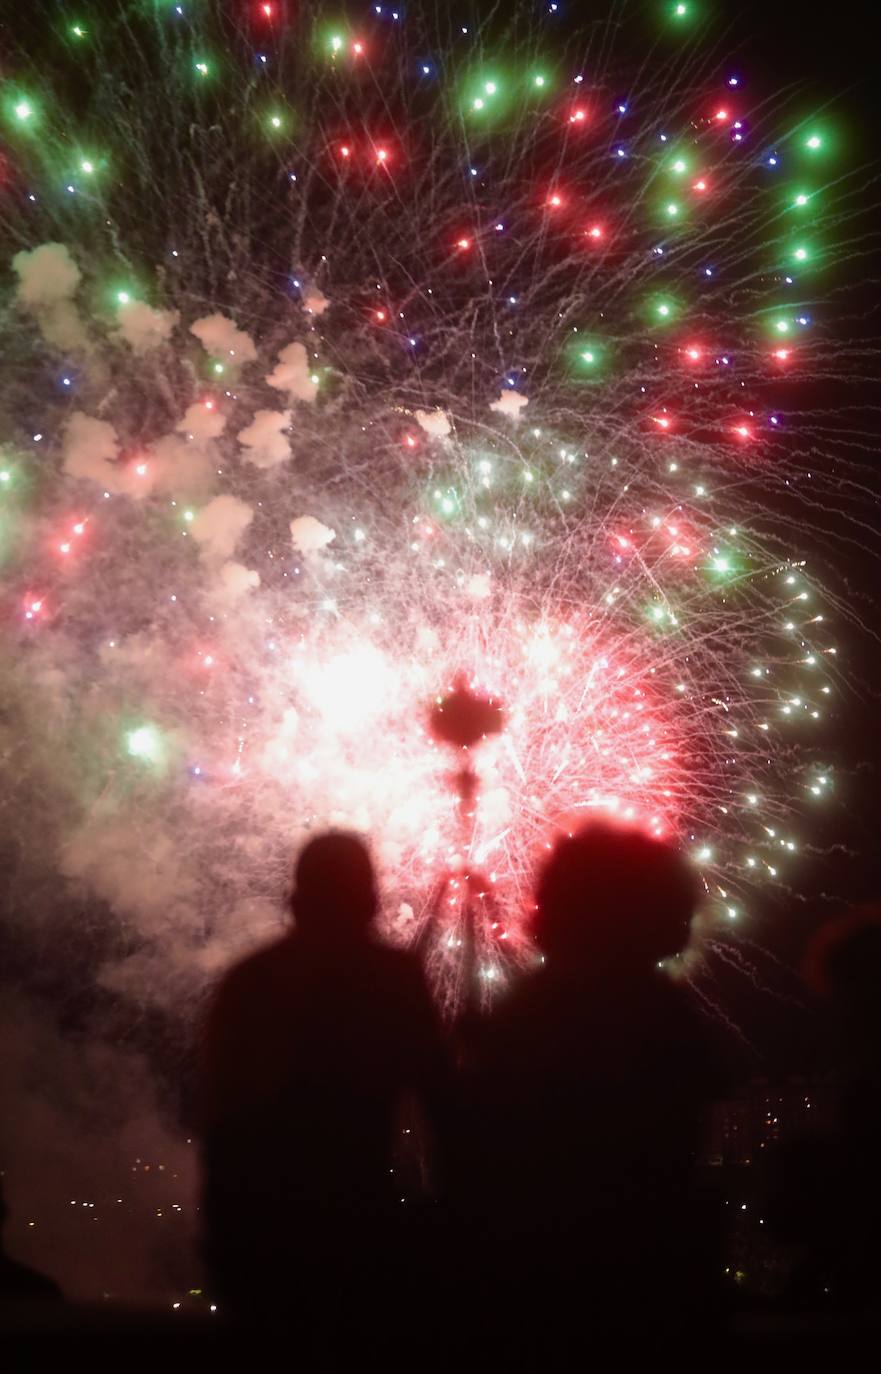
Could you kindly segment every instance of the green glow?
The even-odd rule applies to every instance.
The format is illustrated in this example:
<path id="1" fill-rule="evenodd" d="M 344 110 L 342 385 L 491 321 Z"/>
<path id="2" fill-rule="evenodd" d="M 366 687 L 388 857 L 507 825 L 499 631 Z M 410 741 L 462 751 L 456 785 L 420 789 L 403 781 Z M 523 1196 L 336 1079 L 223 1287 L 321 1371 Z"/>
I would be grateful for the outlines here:
<path id="1" fill-rule="evenodd" d="M 130 295 L 127 291 L 121 290 L 116 293 L 116 298 L 119 304 L 124 305 L 129 303 L 131 299 Z"/>
<path id="2" fill-rule="evenodd" d="M 343 45 L 343 38 L 338 34 L 333 34 L 330 39 L 330 45 L 333 52 L 336 53 L 342 49 Z"/>
<path id="3" fill-rule="evenodd" d="M 20 100 L 14 107 L 14 112 L 17 119 L 22 122 L 25 122 L 31 118 L 33 114 L 33 108 L 27 100 Z"/>
<path id="4" fill-rule="evenodd" d="M 467 82 L 466 89 L 470 92 L 466 99 L 468 108 L 474 112 L 482 112 L 496 117 L 502 112 L 506 104 L 503 83 L 495 76 L 488 76 L 476 72 Z"/>
<path id="5" fill-rule="evenodd" d="M 86 36 L 86 30 L 81 25 L 77 24 L 70 29 L 71 34 L 76 38 L 82 38 Z"/>
<path id="6" fill-rule="evenodd" d="M 193 521 L 195 517 L 194 512 L 189 509 L 183 512 L 183 517 L 185 522 L 189 523 Z"/>
<path id="7" fill-rule="evenodd" d="M 7 484 L 11 481 L 11 474 L 8 470 L 4 469 L 0 471 L 0 483 Z"/>
<path id="8" fill-rule="evenodd" d="M 268 117 L 268 122 L 271 128 L 275 130 L 281 129 L 283 120 L 279 114 L 273 114 Z"/>
<path id="9" fill-rule="evenodd" d="M 546 78 L 542 75 L 536 75 L 533 79 L 533 83 L 536 87 L 540 88 L 544 87 L 546 83 Z"/>
<path id="10" fill-rule="evenodd" d="M 777 320 L 774 325 L 775 330 L 782 334 L 789 332 L 790 326 L 788 322 L 784 320 Z"/>
<path id="11" fill-rule="evenodd" d="M 688 5 L 680 0 L 680 3 L 675 4 L 673 11 L 674 18 L 681 18 L 686 16 L 688 12 Z"/>
<path id="12" fill-rule="evenodd" d="M 213 366 L 213 371 L 217 374 L 222 374 L 224 370 L 223 364 L 216 362 Z"/>
<path id="13" fill-rule="evenodd" d="M 207 63 L 203 61 L 199 61 L 195 63 L 195 69 L 201 76 L 206 77 L 209 73 L 209 67 Z"/>
<path id="14" fill-rule="evenodd" d="M 822 140 L 819 135 L 813 134 L 807 138 L 805 145 L 810 151 L 815 151 L 822 147 Z"/>
<path id="15" fill-rule="evenodd" d="M 679 206 L 674 202 L 670 202 L 665 207 L 666 213 L 671 219 L 679 215 Z"/>
<path id="16" fill-rule="evenodd" d="M 683 158 L 677 158 L 672 164 L 672 171 L 678 174 L 681 174 L 687 171 L 688 164 L 686 162 Z"/>
<path id="17" fill-rule="evenodd" d="M 594 352 L 590 350 L 584 350 L 581 355 L 583 361 L 588 364 L 592 364 L 596 361 Z"/>
<path id="18" fill-rule="evenodd" d="M 83 173 L 90 175 L 95 172 L 95 165 L 90 159 L 83 159 L 80 164 L 80 168 Z"/>
<path id="19" fill-rule="evenodd" d="M 801 208 L 807 205 L 810 198 L 806 193 L 798 193 L 795 198 L 793 203 L 795 207 Z"/>
<path id="20" fill-rule="evenodd" d="M 668 323 L 679 313 L 677 304 L 668 297 L 655 297 L 650 303 L 649 308 L 652 319 L 659 323 Z"/>
<path id="21" fill-rule="evenodd" d="M 126 744 L 128 753 L 133 757 L 152 762 L 157 761 L 160 751 L 160 740 L 157 730 L 151 725 L 145 725 L 128 732 L 126 736 Z"/>
<path id="22" fill-rule="evenodd" d="M 793 256 L 796 260 L 802 262 L 808 260 L 808 251 L 803 247 L 799 247 L 794 250 Z"/>

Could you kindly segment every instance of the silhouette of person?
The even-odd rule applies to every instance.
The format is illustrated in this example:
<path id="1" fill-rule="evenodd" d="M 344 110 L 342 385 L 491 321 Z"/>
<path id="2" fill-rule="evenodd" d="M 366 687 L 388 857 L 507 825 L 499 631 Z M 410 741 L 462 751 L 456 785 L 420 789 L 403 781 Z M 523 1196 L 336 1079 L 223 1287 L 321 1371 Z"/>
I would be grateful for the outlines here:
<path id="1" fill-rule="evenodd" d="M 804 962 L 804 977 L 826 1012 L 837 1099 L 834 1123 L 780 1144 L 769 1160 L 765 1209 L 772 1229 L 797 1248 L 788 1300 L 795 1304 L 876 1315 L 881 1307 L 881 1261 L 877 1255 L 881 1225 L 881 1029 L 881 905 L 862 908 L 824 924 L 811 941 Z"/>
<path id="2" fill-rule="evenodd" d="M 326 833 L 308 842 L 297 860 L 292 905 L 295 922 L 292 932 L 237 964 L 223 979 L 207 1018 L 201 1081 L 206 1256 L 216 1291 L 228 1309 L 241 1315 L 283 1315 L 294 1301 L 314 1318 L 336 1304 L 350 1314 L 356 1293 L 363 1312 L 380 1286 L 400 1273 L 402 1199 L 394 1181 L 392 1151 L 398 1106 L 403 1094 L 414 1093 L 441 1134 L 450 1096 L 450 1078 L 440 1025 L 418 960 L 410 953 L 385 946 L 372 936 L 378 894 L 366 845 L 352 834 Z"/>
<path id="3" fill-rule="evenodd" d="M 462 1167 L 466 1224 L 472 1229 L 473 1284 L 483 1312 L 528 1302 L 541 1349 L 554 1339 L 565 1347 L 596 1330 L 596 1322 L 623 1318 L 629 1331 L 669 1325 L 672 1310 L 684 1315 L 706 1298 L 713 1258 L 710 1232 L 705 1233 L 691 1189 L 703 1108 L 721 1087 L 714 1056 L 685 989 L 658 966 L 685 947 L 697 898 L 696 878 L 675 851 L 635 830 L 597 822 L 558 842 L 539 874 L 531 932 L 543 962 L 511 990 L 490 1019 L 465 1089 L 470 1154 Z"/>
<path id="4" fill-rule="evenodd" d="M 2 1178 L 0 1174 L 0 1307 L 18 1307 L 49 1303 L 57 1304 L 63 1302 L 62 1290 L 51 1278 L 11 1258 L 5 1251 L 4 1234 L 8 1213 Z"/>

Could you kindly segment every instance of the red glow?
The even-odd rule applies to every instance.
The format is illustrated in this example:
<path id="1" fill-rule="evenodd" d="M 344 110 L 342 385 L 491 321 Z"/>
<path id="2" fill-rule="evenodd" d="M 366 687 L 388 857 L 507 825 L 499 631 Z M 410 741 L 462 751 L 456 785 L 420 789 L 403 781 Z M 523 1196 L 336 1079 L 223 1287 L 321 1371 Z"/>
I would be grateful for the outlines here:
<path id="1" fill-rule="evenodd" d="M 408 433 L 404 439 L 405 446 L 410 449 L 414 449 L 418 446 L 418 441 L 414 435 Z"/>
<path id="2" fill-rule="evenodd" d="M 734 427 L 734 432 L 740 440 L 745 442 L 753 438 L 751 429 L 745 423 Z"/>
<path id="3" fill-rule="evenodd" d="M 381 147 L 376 150 L 376 159 L 379 164 L 384 164 L 388 161 L 389 155 L 388 150 Z"/>
<path id="4" fill-rule="evenodd" d="M 782 362 L 787 361 L 791 355 L 791 350 L 784 348 L 780 348 L 773 351 L 774 358 Z"/>
<path id="5" fill-rule="evenodd" d="M 472 245 L 472 241 L 466 237 L 462 237 L 456 241 L 456 246 L 461 250 L 468 250 Z"/>
<path id="6" fill-rule="evenodd" d="M 375 319 L 380 323 L 386 322 L 387 317 L 387 312 L 381 308 L 374 311 Z"/>
<path id="7" fill-rule="evenodd" d="M 694 183 L 693 188 L 696 192 L 702 193 L 706 191 L 708 188 L 707 182 L 702 178 Z"/>
<path id="8" fill-rule="evenodd" d="M 715 115 L 715 119 L 720 122 L 724 122 L 729 118 L 727 110 L 723 109 L 719 109 Z"/>
<path id="9" fill-rule="evenodd" d="M 696 362 L 702 358 L 703 354 L 703 350 L 698 345 L 689 345 L 684 350 L 689 361 Z"/>
<path id="10" fill-rule="evenodd" d="M 670 429 L 672 422 L 670 417 L 665 415 L 652 417 L 655 424 L 660 428 L 665 431 Z"/>
<path id="11" fill-rule="evenodd" d="M 24 610 L 25 618 L 29 620 L 33 620 L 42 612 L 44 604 L 42 599 L 31 599 L 28 597 L 25 601 Z"/>
<path id="12" fill-rule="evenodd" d="M 570 115 L 569 120 L 570 124 L 583 124 L 586 120 L 587 117 L 585 109 L 578 107 Z"/>
<path id="13" fill-rule="evenodd" d="M 357 56 L 362 55 L 364 51 L 364 47 L 363 43 L 359 41 L 354 41 L 352 48 L 353 53 Z"/>
<path id="14" fill-rule="evenodd" d="M 349 158 L 351 155 L 351 148 L 347 145 L 343 144 L 340 148 L 340 155 L 344 158 Z"/>
<path id="15" fill-rule="evenodd" d="M 549 195 L 547 202 L 548 206 L 555 209 L 563 206 L 563 198 L 557 191 Z"/>
<path id="16" fill-rule="evenodd" d="M 600 225 L 594 225 L 585 232 L 587 236 L 596 241 L 602 239 L 604 231 Z"/>

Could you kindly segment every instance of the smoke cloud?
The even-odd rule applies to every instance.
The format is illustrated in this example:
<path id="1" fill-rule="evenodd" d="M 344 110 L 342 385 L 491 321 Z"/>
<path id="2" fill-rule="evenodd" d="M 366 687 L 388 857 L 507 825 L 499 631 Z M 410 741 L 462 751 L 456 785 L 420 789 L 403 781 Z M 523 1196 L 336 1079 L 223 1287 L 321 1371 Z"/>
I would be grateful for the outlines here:
<path id="1" fill-rule="evenodd" d="M 244 457 L 257 467 L 267 469 L 287 461 L 291 457 L 290 440 L 282 431 L 290 427 L 292 411 L 274 411 L 261 409 L 257 411 L 251 424 L 237 434 L 238 440 L 246 450 Z"/>
<path id="2" fill-rule="evenodd" d="M 16 297 L 18 304 L 33 315 L 46 341 L 60 350 L 84 350 L 88 343 L 85 327 L 72 301 L 83 275 L 66 246 L 62 243 L 50 242 L 29 251 L 24 249 L 12 258 L 12 267 L 19 279 Z"/>
<path id="3" fill-rule="evenodd" d="M 142 354 L 167 342 L 179 320 L 179 312 L 155 309 L 146 303 L 137 301 L 130 301 L 120 305 L 117 311 L 117 319 L 121 336 L 131 347 L 135 353 Z"/>
<path id="4" fill-rule="evenodd" d="M 213 357 L 233 358 L 239 364 L 254 361 L 258 355 L 252 338 L 221 313 L 216 313 L 196 320 L 190 327 L 190 332 L 197 337 L 209 355 Z"/>
<path id="5" fill-rule="evenodd" d="M 229 494 L 223 494 L 214 498 L 197 514 L 190 527 L 192 536 L 200 546 L 205 559 L 222 561 L 231 559 L 239 540 L 253 519 L 253 510 L 247 503 Z"/>
<path id="6" fill-rule="evenodd" d="M 204 442 L 217 438 L 223 433 L 226 423 L 226 418 L 213 402 L 197 402 L 190 405 L 182 418 L 175 427 L 177 432 L 185 434 L 193 440 Z"/>
<path id="7" fill-rule="evenodd" d="M 309 402 L 314 401 L 317 392 L 318 382 L 312 380 L 312 373 L 306 348 L 301 342 L 294 342 L 282 349 L 278 355 L 278 363 L 272 372 L 265 379 L 268 385 L 280 391 L 286 392 L 291 398 Z"/>
<path id="8" fill-rule="evenodd" d="M 528 405 L 528 398 L 513 389 L 503 389 L 497 401 L 490 403 L 490 410 L 510 418 L 515 424 L 519 422 L 521 410 Z"/>
<path id="9" fill-rule="evenodd" d="M 290 526 L 291 535 L 294 546 L 303 554 L 308 554 L 319 551 L 335 539 L 337 533 L 312 516 L 302 516 L 291 521 Z"/>
<path id="10" fill-rule="evenodd" d="M 417 408 L 415 412 L 415 419 L 425 433 L 434 438 L 445 438 L 451 433 L 452 429 L 450 420 L 446 412 L 441 409 L 426 411 Z"/>

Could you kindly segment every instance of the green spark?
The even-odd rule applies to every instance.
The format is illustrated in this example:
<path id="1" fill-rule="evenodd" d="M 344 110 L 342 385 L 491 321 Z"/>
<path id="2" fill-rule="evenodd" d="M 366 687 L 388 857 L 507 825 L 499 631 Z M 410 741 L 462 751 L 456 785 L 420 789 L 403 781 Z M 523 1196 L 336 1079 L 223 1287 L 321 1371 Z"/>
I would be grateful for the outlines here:
<path id="1" fill-rule="evenodd" d="M 155 727 L 151 725 L 144 725 L 126 733 L 126 745 L 128 753 L 133 757 L 152 762 L 157 761 L 160 750 L 160 741 L 158 733 Z"/>

